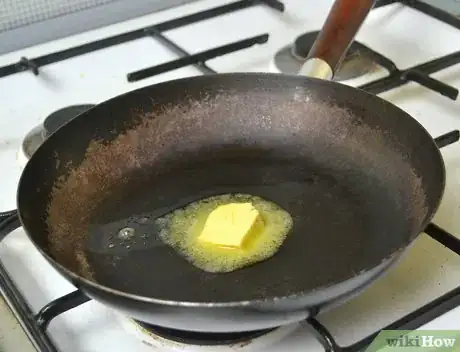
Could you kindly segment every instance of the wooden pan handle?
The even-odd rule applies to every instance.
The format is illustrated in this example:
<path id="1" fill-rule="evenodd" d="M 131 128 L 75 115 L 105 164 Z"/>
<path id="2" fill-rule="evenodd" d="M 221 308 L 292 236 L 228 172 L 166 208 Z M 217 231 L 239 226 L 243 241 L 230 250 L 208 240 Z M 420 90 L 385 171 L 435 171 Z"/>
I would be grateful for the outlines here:
<path id="1" fill-rule="evenodd" d="M 376 0 L 336 0 L 331 9 L 325 23 L 311 49 L 304 64 L 298 74 L 324 79 L 331 80 L 363 22 L 372 8 Z"/>

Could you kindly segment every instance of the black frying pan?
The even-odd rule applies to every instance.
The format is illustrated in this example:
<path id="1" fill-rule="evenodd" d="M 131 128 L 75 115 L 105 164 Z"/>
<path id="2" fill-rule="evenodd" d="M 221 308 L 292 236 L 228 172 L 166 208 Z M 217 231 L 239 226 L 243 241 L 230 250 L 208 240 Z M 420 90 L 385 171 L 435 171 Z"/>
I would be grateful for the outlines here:
<path id="1" fill-rule="evenodd" d="M 424 128 L 404 111 L 377 97 L 347 86 L 318 79 L 284 75 L 239 73 L 194 77 L 158 84 L 122 95 L 91 108 L 59 129 L 32 156 L 20 179 L 17 202 L 20 221 L 33 242 L 48 261 L 65 277 L 92 298 L 147 323 L 183 330 L 214 332 L 231 332 L 264 329 L 301 320 L 357 293 L 387 269 L 426 226 L 436 210 L 443 194 L 445 173 L 442 157 L 435 143 Z M 227 274 L 210 274 L 194 267 L 161 242 L 151 221 L 163 213 L 205 196 L 233 192 L 254 194 L 276 202 L 294 217 L 294 228 L 279 252 L 270 260 Z M 328 61 L 316 58 L 309 62 L 310 68 L 328 77 Z M 121 241 L 117 234 L 124 227 L 133 228 L 137 235 L 132 242 Z M 14 215 L 3 222 L 3 229 L 18 226 L 18 216 Z"/>

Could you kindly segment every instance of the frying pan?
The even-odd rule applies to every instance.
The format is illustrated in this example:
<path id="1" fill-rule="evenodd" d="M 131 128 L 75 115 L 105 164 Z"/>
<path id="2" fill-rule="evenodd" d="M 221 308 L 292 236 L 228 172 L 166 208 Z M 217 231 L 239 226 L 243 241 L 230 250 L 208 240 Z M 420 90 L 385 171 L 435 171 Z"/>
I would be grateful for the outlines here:
<path id="1" fill-rule="evenodd" d="M 394 263 L 428 223 L 437 209 L 444 191 L 445 171 L 441 155 L 433 139 L 419 123 L 401 109 L 373 95 L 329 80 L 374 1 L 339 0 L 335 4 L 300 76 L 259 73 L 235 73 L 193 77 L 171 81 L 139 89 L 101 103 L 68 122 L 48 138 L 32 156 L 21 175 L 17 198 L 18 211 L 2 222 L 3 234 L 21 224 L 38 250 L 59 273 L 92 298 L 142 322 L 182 330 L 208 332 L 233 332 L 265 329 L 295 322 L 319 313 L 356 295 Z M 253 194 L 273 201 L 288 211 L 294 219 L 294 227 L 279 252 L 269 260 L 226 274 L 208 273 L 194 267 L 161 242 L 152 223 L 157 216 L 205 196 L 233 192 Z"/>

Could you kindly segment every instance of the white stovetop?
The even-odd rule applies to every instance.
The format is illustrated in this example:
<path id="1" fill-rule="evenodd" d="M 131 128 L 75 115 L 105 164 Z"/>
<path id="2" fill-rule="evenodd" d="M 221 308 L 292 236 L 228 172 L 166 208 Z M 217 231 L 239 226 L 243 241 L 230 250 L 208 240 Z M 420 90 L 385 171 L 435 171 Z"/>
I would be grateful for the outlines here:
<path id="1" fill-rule="evenodd" d="M 0 210 L 7 210 L 15 207 L 15 193 L 21 169 L 17 156 L 23 136 L 51 112 L 71 104 L 97 103 L 120 93 L 164 80 L 200 74 L 194 67 L 188 67 L 135 83 L 127 83 L 126 73 L 172 59 L 174 55 L 153 39 L 145 38 L 45 67 L 38 78 L 27 72 L 0 79 L 0 162 L 2 166 Z M 459 285 L 460 258 L 422 233 L 403 261 L 364 293 L 349 303 L 327 314 L 320 319 L 337 337 L 343 346 L 357 340 Z M 194 52 L 266 32 L 270 33 L 269 43 L 209 61 L 208 65 L 220 72 L 243 71 L 268 71 L 273 53 L 300 33 L 319 29 L 332 1 L 298 0 L 286 0 L 287 11 L 282 15 L 262 5 L 165 33 L 188 51 Z M 408 8 L 399 9 L 400 4 L 372 10 L 356 39 L 393 59 L 401 69 L 456 51 L 460 49 L 460 31 Z M 145 352 L 154 350 L 123 330 L 120 321 L 113 312 L 94 302 L 90 302 L 54 319 L 49 328 L 52 337 L 62 351 L 78 352 L 131 351 Z M 0 245 L 0 257 L 36 312 L 49 301 L 75 289 L 55 272 L 36 251 L 19 228 Z M 460 108 L 459 104 L 415 84 L 410 84 L 381 95 L 409 112 L 423 124 L 434 137 L 460 127 Z M 195 3 L 8 55 L 0 56 L 0 65 L 15 62 L 22 56 L 32 57 L 109 35 L 149 25 L 182 15 L 229 2 L 224 0 L 204 0 Z M 435 218 L 435 223 L 460 236 L 460 143 L 442 149 L 447 169 L 447 189 L 441 206 Z M 265 352 L 286 351 L 321 351 L 319 345 L 305 327 L 297 326 L 293 332 L 280 341 L 264 348 Z M 432 329 L 458 329 L 460 318 L 460 307 L 425 326 Z M 460 88 L 460 64 L 432 76 Z M 347 84 L 363 83 L 361 79 Z M 164 345 L 159 351 L 168 350 Z"/>

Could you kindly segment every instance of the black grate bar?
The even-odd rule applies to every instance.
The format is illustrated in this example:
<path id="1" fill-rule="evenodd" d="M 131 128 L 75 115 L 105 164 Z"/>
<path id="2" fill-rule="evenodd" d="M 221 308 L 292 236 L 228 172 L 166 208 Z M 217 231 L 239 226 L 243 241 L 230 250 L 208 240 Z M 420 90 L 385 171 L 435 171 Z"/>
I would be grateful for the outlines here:
<path id="1" fill-rule="evenodd" d="M 22 58 L 20 62 L 2 67 L 0 67 L 0 77 L 4 77 L 10 75 L 28 70 L 30 66 L 36 67 L 36 69 L 51 64 L 69 59 L 78 56 L 127 42 L 141 38 L 146 35 L 143 29 L 133 31 L 99 40 L 71 48 L 38 57 L 32 59 Z"/>
<path id="2" fill-rule="evenodd" d="M 377 0 L 373 8 L 377 8 L 389 5 L 395 3 L 400 2 L 400 0 Z"/>
<path id="3" fill-rule="evenodd" d="M 0 231 L 2 231 L 3 227 L 3 221 L 16 215 L 17 215 L 17 210 L 12 210 L 8 211 L 0 212 Z M 0 240 L 1 242 L 1 238 Z M 19 228 L 19 225 L 18 226 Z"/>
<path id="4" fill-rule="evenodd" d="M 404 1 L 400 1 L 404 4 L 425 14 L 452 26 L 460 30 L 460 19 L 449 13 L 445 11 L 434 6 L 419 0 L 406 0 Z"/>
<path id="5" fill-rule="evenodd" d="M 460 63 L 460 50 L 455 52 L 447 55 L 416 66 L 414 69 L 418 70 L 427 74 L 432 74 L 441 70 Z"/>
<path id="6" fill-rule="evenodd" d="M 460 140 L 460 132 L 459 130 L 456 130 L 449 132 L 436 138 L 435 139 L 435 143 L 437 144 L 438 148 L 442 148 L 454 143 Z"/>
<path id="7" fill-rule="evenodd" d="M 460 239 L 449 233 L 445 231 L 441 228 L 435 224 L 431 223 L 425 231 L 429 236 L 454 252 L 460 256 Z"/>
<path id="8" fill-rule="evenodd" d="M 11 210 L 13 211 L 8 211 L 0 213 L 0 242 L 10 233 L 21 226 L 20 219 L 19 221 L 19 216 L 16 210 Z"/>
<path id="9" fill-rule="evenodd" d="M 47 328 L 49 324 L 54 318 L 63 313 L 79 306 L 91 300 L 80 290 L 76 290 L 49 303 L 41 309 L 39 313 L 35 316 L 35 320 L 37 324 L 43 331 Z"/>
<path id="10" fill-rule="evenodd" d="M 39 68 L 35 61 L 27 59 L 26 57 L 21 57 L 20 62 L 19 60 L 18 67 L 19 67 L 23 70 L 28 70 L 32 71 L 35 76 L 39 75 Z"/>
<path id="11" fill-rule="evenodd" d="M 151 29 L 147 31 L 149 35 L 156 39 L 171 50 L 177 55 L 181 57 L 191 56 L 191 54 L 186 51 L 174 42 L 155 29 Z M 197 62 L 195 65 L 202 73 L 207 74 L 212 74 L 217 73 L 216 71 L 207 66 L 205 62 Z"/>
<path id="12" fill-rule="evenodd" d="M 129 73 L 127 76 L 128 82 L 134 82 L 156 75 L 177 69 L 202 62 L 203 63 L 211 59 L 240 50 L 248 48 L 256 44 L 262 44 L 268 41 L 269 35 L 267 34 L 263 34 L 254 37 L 242 40 L 204 51 L 196 54 L 181 58 L 137 71 Z"/>
<path id="13" fill-rule="evenodd" d="M 359 87 L 361 89 L 374 94 L 378 94 L 398 87 L 406 84 L 408 80 L 418 80 L 418 82 L 430 89 L 433 89 L 441 94 L 448 96 L 452 99 L 458 96 L 458 90 L 455 88 L 427 76 L 433 73 L 437 72 L 454 65 L 460 63 L 460 51 L 456 52 L 445 56 L 413 67 L 405 70 L 393 73 L 386 77 L 365 84 Z M 436 81 L 436 85 L 432 85 L 433 81 Z M 420 79 L 420 76 L 424 76 L 424 78 Z M 446 92 L 446 85 L 448 89 Z"/>
<path id="14" fill-rule="evenodd" d="M 0 292 L 22 327 L 25 332 L 36 349 L 41 352 L 57 352 L 57 351 L 52 342 L 46 334 L 36 323 L 33 317 L 33 314 L 25 299 L 16 287 L 13 281 L 10 277 L 6 269 L 0 261 Z"/>
<path id="15" fill-rule="evenodd" d="M 269 7 L 280 12 L 284 12 L 285 8 L 285 6 L 283 2 L 276 0 L 255 0 L 258 2 L 264 4 Z"/>
<path id="16" fill-rule="evenodd" d="M 85 54 L 145 37 L 148 29 L 154 28 L 161 32 L 177 28 L 240 10 L 252 7 L 261 3 L 279 11 L 279 6 L 275 5 L 279 1 L 265 1 L 241 0 L 231 3 L 202 11 L 182 17 L 170 20 L 151 26 L 135 30 L 81 45 L 71 48 L 30 59 L 24 57 L 17 63 L 12 64 L 0 67 L 0 78 L 31 69 L 38 74 L 40 67 L 72 58 L 81 55 Z"/>
<path id="17" fill-rule="evenodd" d="M 405 72 L 400 76 L 402 80 L 416 82 L 423 86 L 439 93 L 444 96 L 445 96 L 453 100 L 457 99 L 459 93 L 457 89 L 442 82 L 438 80 L 432 78 L 428 75 L 424 74 L 417 70 L 412 69 Z"/>
<path id="18" fill-rule="evenodd" d="M 328 329 L 315 318 L 312 317 L 307 319 L 307 325 L 314 334 L 316 339 L 320 342 L 326 352 L 339 352 L 343 350 L 337 343 Z"/>

